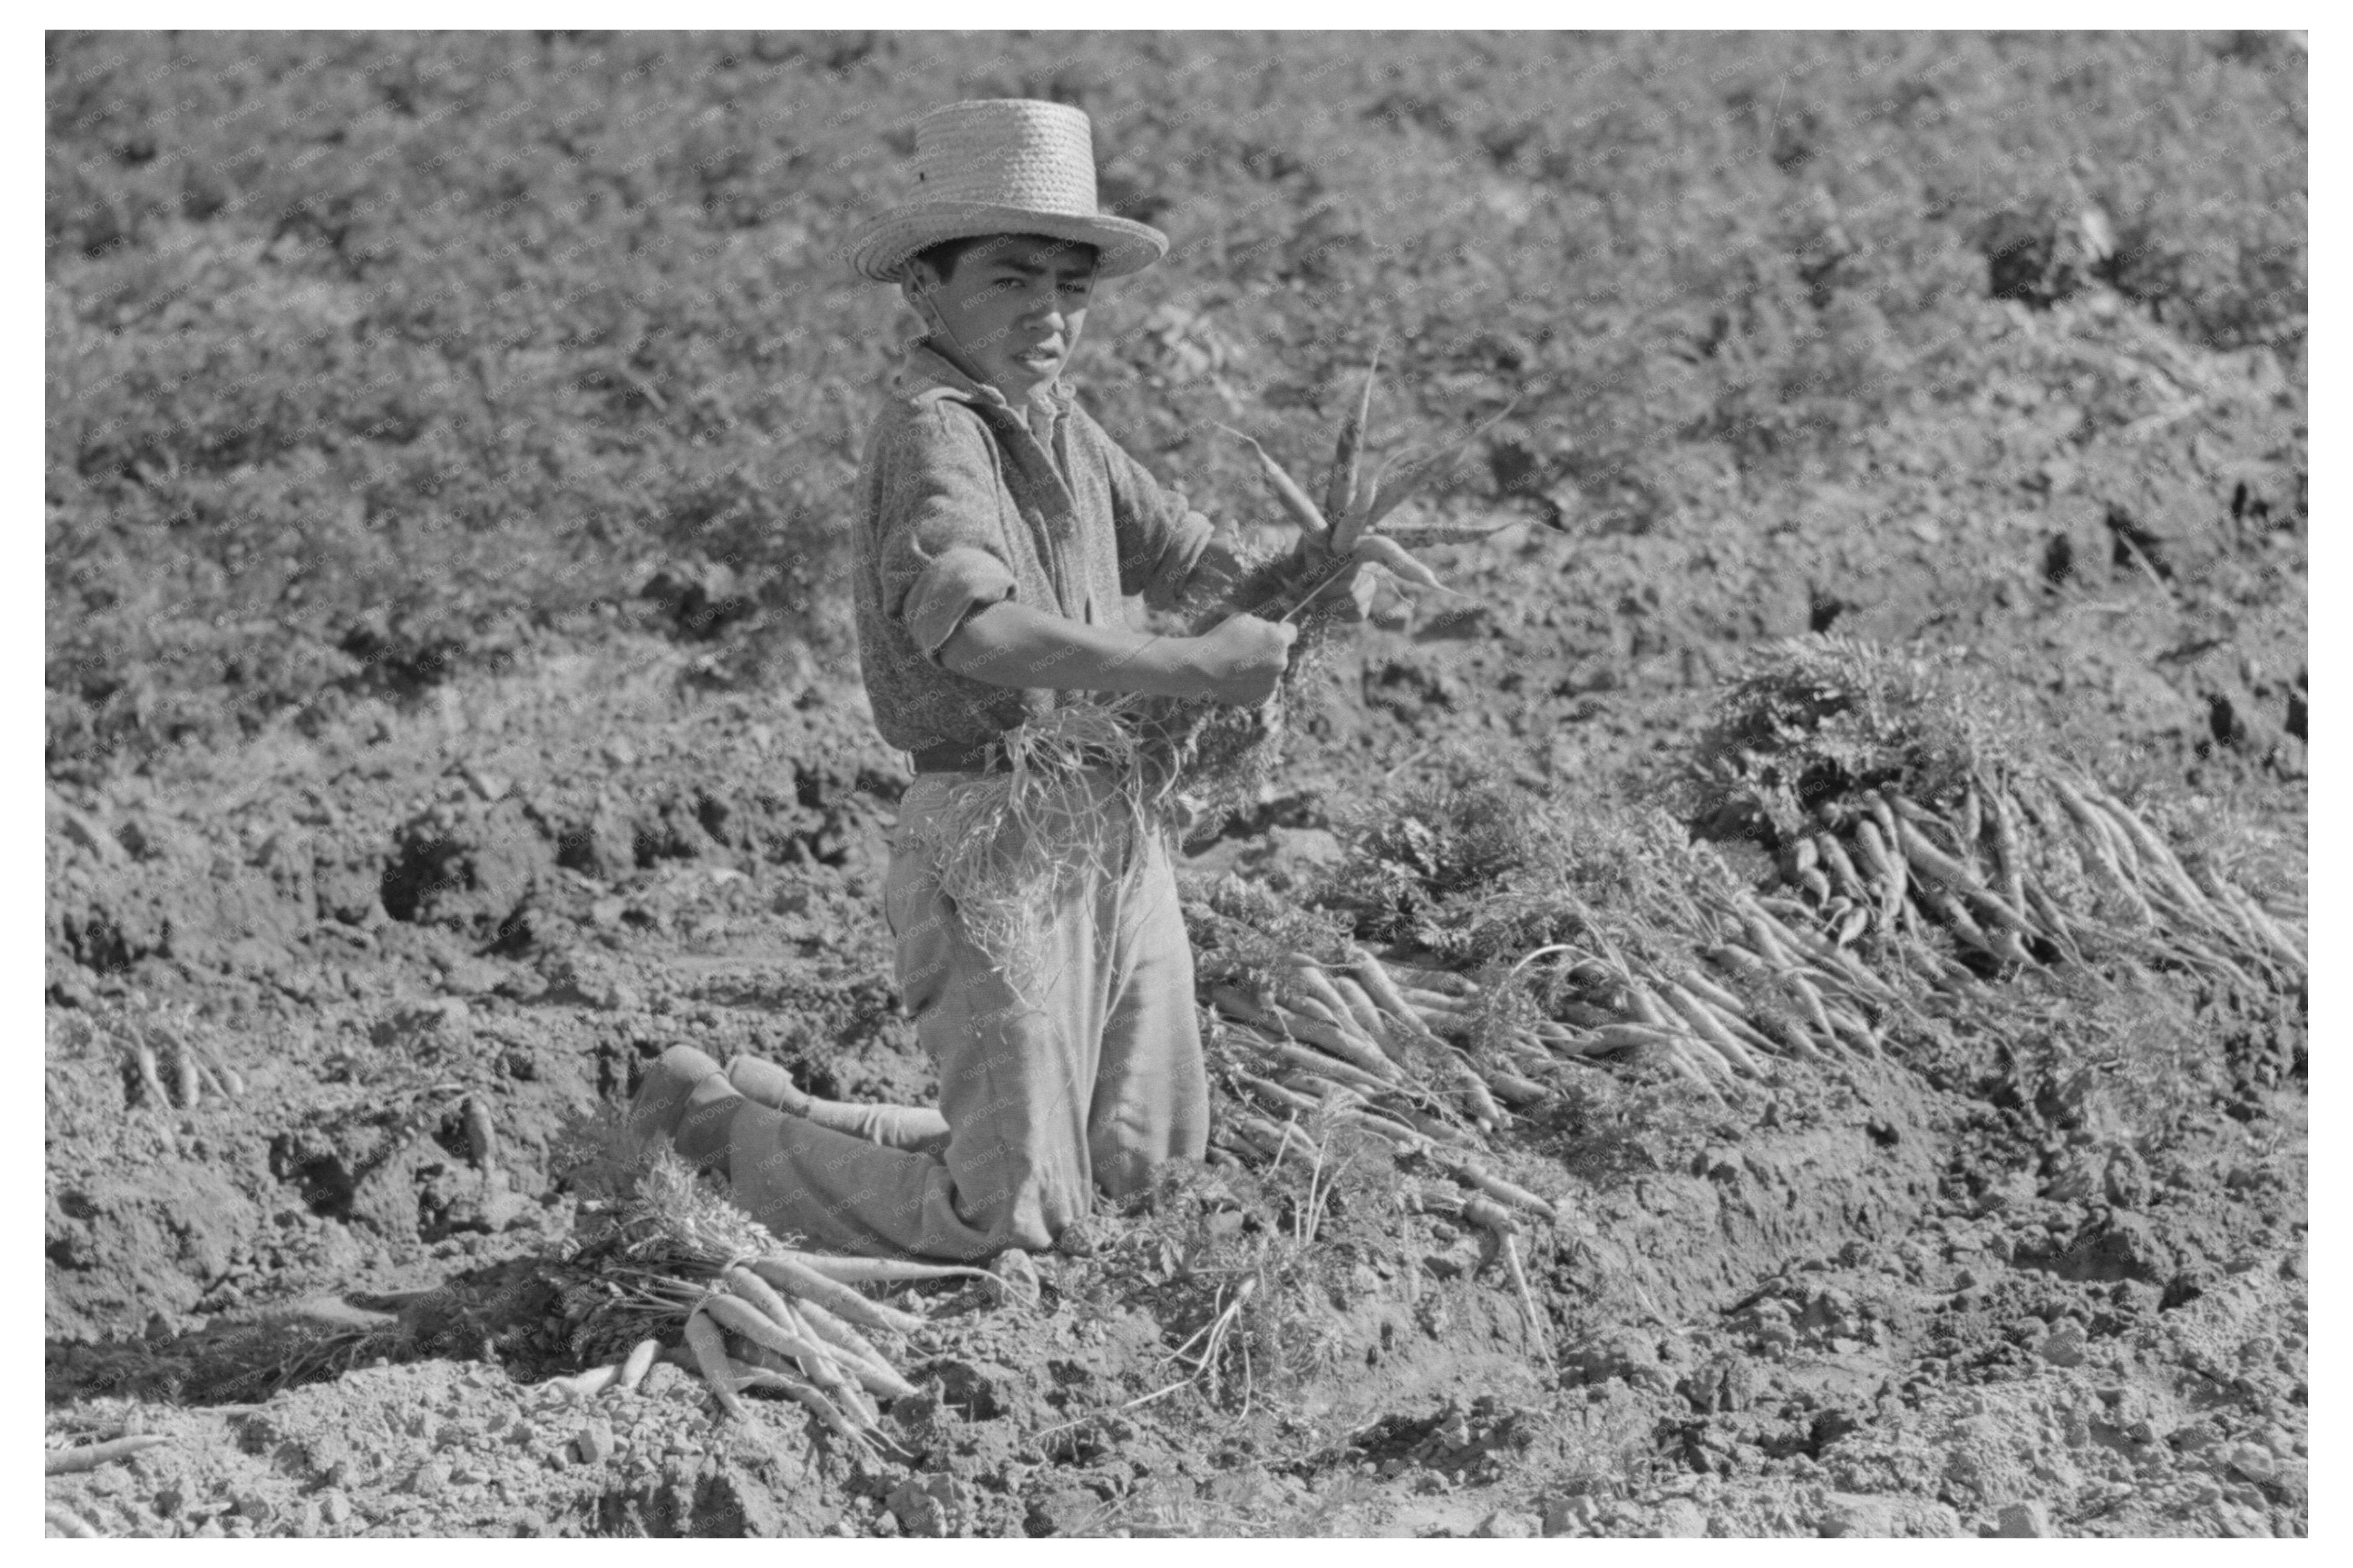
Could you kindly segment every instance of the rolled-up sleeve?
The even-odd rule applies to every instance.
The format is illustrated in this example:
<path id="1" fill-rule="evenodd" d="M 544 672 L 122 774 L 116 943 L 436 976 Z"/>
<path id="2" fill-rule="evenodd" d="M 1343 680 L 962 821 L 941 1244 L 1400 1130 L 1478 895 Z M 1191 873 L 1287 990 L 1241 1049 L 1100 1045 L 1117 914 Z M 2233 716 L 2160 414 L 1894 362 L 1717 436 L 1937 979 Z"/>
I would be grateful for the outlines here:
<path id="1" fill-rule="evenodd" d="M 935 403 L 909 420 L 880 457 L 882 465 L 877 540 L 883 615 L 901 626 L 923 658 L 937 665 L 942 649 L 975 611 L 1015 596 L 1018 582 L 1006 553 L 998 511 L 998 490 L 987 436 L 974 417 Z"/>
<path id="2" fill-rule="evenodd" d="M 1183 497 L 1166 487 L 1082 413 L 1088 439 L 1099 448 L 1109 479 L 1122 593 L 1140 595 L 1155 609 L 1173 606 L 1216 531 L 1208 518 L 1188 509 Z"/>

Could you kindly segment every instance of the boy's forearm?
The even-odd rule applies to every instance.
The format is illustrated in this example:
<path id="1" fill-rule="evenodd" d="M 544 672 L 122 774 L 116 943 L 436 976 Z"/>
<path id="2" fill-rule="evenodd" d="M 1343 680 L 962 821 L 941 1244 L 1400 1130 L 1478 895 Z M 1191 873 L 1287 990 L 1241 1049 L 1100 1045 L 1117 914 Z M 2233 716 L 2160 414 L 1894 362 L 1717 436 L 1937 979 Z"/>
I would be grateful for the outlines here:
<path id="1" fill-rule="evenodd" d="M 1152 636 L 1120 628 L 1086 625 L 1007 599 L 970 616 L 941 649 L 940 661 L 951 671 L 991 685 L 1073 690 L 1113 691 L 1155 696 L 1189 696 L 1198 683 L 1200 674 L 1187 663 L 1192 639 Z"/>

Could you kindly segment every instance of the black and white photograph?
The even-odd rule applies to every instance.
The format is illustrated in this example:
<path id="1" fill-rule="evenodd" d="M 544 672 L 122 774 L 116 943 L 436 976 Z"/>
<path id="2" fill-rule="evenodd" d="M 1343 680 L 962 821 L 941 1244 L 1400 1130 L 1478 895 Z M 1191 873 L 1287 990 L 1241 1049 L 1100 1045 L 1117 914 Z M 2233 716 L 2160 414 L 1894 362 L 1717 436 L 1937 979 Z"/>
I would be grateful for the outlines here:
<path id="1" fill-rule="evenodd" d="M 2298 30 L 590 30 L 49 28 L 42 65 L 44 1531 L 50 1537 L 590 1538 L 1286 1539 L 2308 1538 L 2308 33 Z"/>

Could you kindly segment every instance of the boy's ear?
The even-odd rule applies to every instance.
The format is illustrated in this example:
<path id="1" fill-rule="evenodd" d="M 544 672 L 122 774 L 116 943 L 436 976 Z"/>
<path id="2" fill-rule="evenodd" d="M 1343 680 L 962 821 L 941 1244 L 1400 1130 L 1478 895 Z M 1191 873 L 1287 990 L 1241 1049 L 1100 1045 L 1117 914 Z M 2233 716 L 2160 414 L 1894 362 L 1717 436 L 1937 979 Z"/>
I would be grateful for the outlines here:
<path id="1" fill-rule="evenodd" d="M 936 271 L 928 262 L 918 260 L 910 263 L 902 279 L 900 285 L 903 300 L 928 327 L 937 326 L 936 307 L 931 297 L 943 286 Z"/>

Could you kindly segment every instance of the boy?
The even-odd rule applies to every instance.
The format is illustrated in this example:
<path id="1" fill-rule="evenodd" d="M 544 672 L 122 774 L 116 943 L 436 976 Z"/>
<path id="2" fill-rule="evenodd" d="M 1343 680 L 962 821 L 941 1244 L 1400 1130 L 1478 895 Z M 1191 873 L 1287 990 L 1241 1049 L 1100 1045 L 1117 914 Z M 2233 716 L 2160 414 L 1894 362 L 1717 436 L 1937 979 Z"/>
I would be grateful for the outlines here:
<path id="1" fill-rule="evenodd" d="M 672 1049 L 647 1077 L 630 1119 L 639 1142 L 668 1133 L 687 1159 L 727 1165 L 737 1202 L 768 1225 L 827 1247 L 962 1259 L 1077 1245 L 1094 1188 L 1124 1196 L 1168 1158 L 1199 1159 L 1207 1147 L 1207 1083 L 1195 1021 L 1191 957 L 1164 834 L 1142 835 L 1121 867 L 1086 867 L 1053 893 L 1019 959 L 1043 983 L 1017 988 L 962 930 L 924 832 L 957 780 L 990 771 L 997 738 L 1073 693 L 1123 692 L 1256 705 L 1274 691 L 1295 630 L 1242 613 L 1199 637 L 1150 637 L 1127 625 L 1126 595 L 1159 607 L 1220 601 L 1240 570 L 1208 522 L 1160 486 L 1079 407 L 1062 379 L 1096 280 L 1138 270 L 1166 254 L 1166 237 L 1146 226 L 1097 212 L 1089 121 L 1067 105 L 1003 99 L 952 104 L 917 127 L 918 200 L 888 209 L 853 236 L 849 257 L 863 277 L 897 283 L 929 331 L 900 368 L 860 466 L 857 614 L 864 678 L 882 737 L 913 754 L 916 777 L 902 800 L 884 896 L 902 1000 L 939 1071 L 938 1111 L 814 1101 L 773 1067 L 742 1058 L 726 1071 L 691 1047 Z M 1102 779 L 1093 804 L 1114 808 L 1113 783 Z"/>

